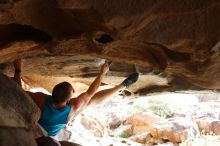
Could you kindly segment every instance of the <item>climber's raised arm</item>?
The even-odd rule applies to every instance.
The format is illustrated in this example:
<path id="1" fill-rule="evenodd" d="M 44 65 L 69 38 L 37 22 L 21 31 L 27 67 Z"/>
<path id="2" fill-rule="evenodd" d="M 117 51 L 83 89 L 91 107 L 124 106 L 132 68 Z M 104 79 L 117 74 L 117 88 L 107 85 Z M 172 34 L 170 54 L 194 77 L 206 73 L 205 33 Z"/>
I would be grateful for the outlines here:
<path id="1" fill-rule="evenodd" d="M 45 94 L 41 92 L 34 93 L 27 91 L 25 91 L 33 100 L 42 111 L 43 109 L 45 98 Z M 14 68 L 14 76 L 13 78 L 16 83 L 22 88 L 21 73 L 21 59 L 18 59 L 13 62 Z"/>
<path id="2" fill-rule="evenodd" d="M 74 105 L 76 110 L 82 109 L 81 108 L 86 106 L 94 95 L 99 87 L 104 76 L 108 71 L 109 70 L 109 66 L 108 63 L 105 63 L 101 68 L 100 72 L 99 74 L 90 86 L 87 91 L 81 94 L 76 98 L 70 100 L 70 103 Z"/>

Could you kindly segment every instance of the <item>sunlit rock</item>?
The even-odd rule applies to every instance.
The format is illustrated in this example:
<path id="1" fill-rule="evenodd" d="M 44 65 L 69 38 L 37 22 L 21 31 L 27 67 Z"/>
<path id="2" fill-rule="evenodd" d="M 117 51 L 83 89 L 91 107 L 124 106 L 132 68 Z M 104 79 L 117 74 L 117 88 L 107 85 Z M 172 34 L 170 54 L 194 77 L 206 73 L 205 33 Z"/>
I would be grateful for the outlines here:
<path id="1" fill-rule="evenodd" d="M 144 132 L 148 132 L 151 124 L 155 122 L 157 122 L 162 120 L 164 119 L 160 117 L 151 113 L 136 113 L 136 114 L 129 116 L 126 120 L 125 124 L 129 124 L 133 126 L 133 134 L 144 133 Z"/>
<path id="2" fill-rule="evenodd" d="M 153 137 L 166 139 L 172 142 L 181 142 L 188 139 L 192 139 L 196 137 L 196 136 L 200 134 L 198 127 L 195 123 L 186 118 L 173 118 L 162 121 L 159 121 L 154 123 L 150 125 L 150 133 L 151 133 Z"/>
<path id="3" fill-rule="evenodd" d="M 81 118 L 81 122 L 83 126 L 87 129 L 92 131 L 93 132 L 95 136 L 100 137 L 101 137 L 105 134 L 104 133 L 105 128 L 103 123 L 102 123 L 97 119 L 89 117 L 84 116 Z"/>
<path id="4" fill-rule="evenodd" d="M 146 132 L 144 133 L 132 135 L 133 136 L 129 137 L 130 140 L 143 144 L 147 143 L 152 137 L 150 133 L 148 132 Z"/>

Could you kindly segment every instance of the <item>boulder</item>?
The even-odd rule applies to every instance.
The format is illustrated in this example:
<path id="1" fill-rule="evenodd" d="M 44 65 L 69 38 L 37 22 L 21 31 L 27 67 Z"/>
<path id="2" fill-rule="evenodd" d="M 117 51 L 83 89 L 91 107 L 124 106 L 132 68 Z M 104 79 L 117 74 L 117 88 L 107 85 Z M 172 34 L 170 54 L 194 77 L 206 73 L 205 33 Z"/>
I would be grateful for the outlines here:
<path id="1" fill-rule="evenodd" d="M 12 127 L 13 128 L 7 127 L 1 127 L 0 130 L 0 146 L 37 146 L 34 135 L 32 131 L 24 128 L 20 128 Z"/>
<path id="2" fill-rule="evenodd" d="M 195 110 L 191 116 L 193 120 L 194 121 L 196 122 L 198 126 L 200 131 L 204 133 L 206 133 L 220 135 L 219 125 L 220 123 L 219 114 L 220 116 L 220 104 L 218 100 L 213 100 L 211 99 L 210 101 L 202 102 L 198 105 L 199 109 Z M 213 93 L 215 97 L 217 94 Z M 216 96 L 215 98 L 217 98 Z"/>
<path id="3" fill-rule="evenodd" d="M 220 121 L 218 120 L 219 121 L 215 121 L 211 122 L 211 126 L 209 127 L 213 127 L 211 128 L 214 134 L 219 135 L 220 135 Z"/>
<path id="4" fill-rule="evenodd" d="M 122 121 L 120 119 L 116 119 L 118 120 L 115 120 L 109 123 L 109 127 L 110 129 L 114 129 L 118 127 L 122 124 Z"/>
<path id="5" fill-rule="evenodd" d="M 158 138 L 152 137 L 146 141 L 146 145 L 153 146 L 151 145 L 162 144 L 166 142 L 161 138 Z"/>
<path id="6" fill-rule="evenodd" d="M 128 117 L 127 118 L 125 122 L 125 124 L 129 124 L 132 125 L 133 129 L 133 134 L 143 133 L 149 131 L 149 125 L 150 125 L 155 122 L 157 122 L 161 120 L 162 120 L 164 119 L 160 117 L 151 113 L 150 113 L 144 112 L 146 113 L 136 113 Z"/>
<path id="7" fill-rule="evenodd" d="M 105 125 L 101 123 L 101 122 L 94 118 L 86 116 L 83 116 L 81 119 L 81 123 L 86 129 L 91 130 L 94 134 L 95 136 L 99 137 L 103 137 L 105 128 L 104 126 Z"/>
<path id="8" fill-rule="evenodd" d="M 213 134 L 220 135 L 220 120 L 210 119 L 197 119 L 195 120 L 197 124 L 200 131 L 204 133 Z"/>
<path id="9" fill-rule="evenodd" d="M 22 90 L 15 82 L 6 76 L 0 73 L 0 127 L 1 125 L 0 132 L 0 145 L 3 146 L 36 146 L 35 140 L 35 136 L 40 132 L 38 127 L 37 125 L 37 121 L 40 115 L 40 111 L 31 98 L 26 94 Z"/>
<path id="10" fill-rule="evenodd" d="M 181 142 L 190 138 L 195 138 L 199 133 L 198 126 L 193 122 L 186 118 L 180 118 L 176 117 L 178 118 L 172 118 L 168 119 L 165 121 L 159 121 L 154 123 L 150 125 L 150 132 L 152 136 L 156 138 L 160 138 L 168 140 L 175 143 L 176 142 Z"/>
<path id="11" fill-rule="evenodd" d="M 179 146 L 179 144 L 170 142 L 168 142 L 161 144 L 155 146 Z"/>
<path id="12" fill-rule="evenodd" d="M 132 135 L 132 136 L 128 138 L 131 140 L 138 143 L 144 144 L 153 137 L 151 135 L 149 132 L 146 132 L 144 133 Z"/>
<path id="13" fill-rule="evenodd" d="M 73 133 L 66 128 L 68 127 L 64 127 L 58 134 L 57 136 L 56 134 L 56 140 L 61 141 L 69 141 L 71 138 L 71 134 Z"/>

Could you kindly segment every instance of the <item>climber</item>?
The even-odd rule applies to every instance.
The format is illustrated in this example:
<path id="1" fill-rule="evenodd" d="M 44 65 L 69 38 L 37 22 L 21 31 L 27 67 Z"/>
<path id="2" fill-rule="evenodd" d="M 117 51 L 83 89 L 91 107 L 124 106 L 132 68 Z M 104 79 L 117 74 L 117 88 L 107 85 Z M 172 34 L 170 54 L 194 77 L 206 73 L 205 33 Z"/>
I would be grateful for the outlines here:
<path id="1" fill-rule="evenodd" d="M 99 74 L 90 86 L 87 91 L 81 94 L 77 98 L 72 98 L 74 91 L 74 89 L 71 84 L 67 82 L 63 82 L 58 84 L 53 88 L 52 95 L 48 95 L 40 92 L 34 93 L 27 91 L 25 92 L 30 95 L 33 100 L 40 109 L 41 111 L 41 116 L 38 122 L 41 127 L 47 132 L 48 136 L 52 137 L 57 135 L 62 128 L 64 128 L 67 123 L 73 119 L 76 114 L 80 112 L 90 103 L 92 103 L 93 98 L 96 102 L 100 102 L 108 98 L 113 94 L 122 89 L 129 86 L 134 83 L 138 80 L 138 73 L 133 73 L 120 84 L 112 88 L 96 92 L 101 83 L 104 76 L 108 71 L 110 66 L 106 63 L 102 66 Z M 14 79 L 21 87 L 21 60 L 14 60 L 14 67 L 15 71 L 14 74 Z"/>

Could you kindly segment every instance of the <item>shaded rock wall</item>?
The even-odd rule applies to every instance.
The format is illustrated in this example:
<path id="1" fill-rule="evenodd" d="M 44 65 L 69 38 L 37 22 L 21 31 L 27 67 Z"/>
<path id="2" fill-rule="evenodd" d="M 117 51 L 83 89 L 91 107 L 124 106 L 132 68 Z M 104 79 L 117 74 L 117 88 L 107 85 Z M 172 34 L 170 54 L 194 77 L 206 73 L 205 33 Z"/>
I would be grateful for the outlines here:
<path id="1" fill-rule="evenodd" d="M 20 87 L 18 87 L 16 83 L 7 77 L 7 76 L 0 74 L 0 84 L 1 82 L 0 89 L 0 145 L 3 146 L 35 146 L 36 144 L 34 140 L 37 135 L 39 131 L 37 130 L 39 130 L 36 125 L 40 114 L 40 111 L 29 96 L 28 96 L 23 92 L 22 92 Z"/>
<path id="2" fill-rule="evenodd" d="M 128 1 L 122 0 L 86 0 L 80 1 L 76 0 L 59 0 L 55 1 L 51 0 L 46 1 L 42 0 L 22 0 L 6 6 L 1 3 L 0 24 L 0 63 L 11 61 L 16 58 L 32 57 L 37 56 L 61 56 L 69 59 L 71 57 L 80 55 L 106 59 L 138 65 L 145 69 L 151 69 L 158 72 L 165 72 L 168 74 L 178 75 L 191 84 L 208 89 L 220 89 L 220 84 L 218 81 L 220 78 L 219 70 L 220 66 L 219 51 L 220 3 L 216 0 L 193 0 L 163 0 L 159 1 L 147 0 Z M 62 61 L 58 59 L 57 64 L 62 64 Z M 32 68 L 29 72 L 35 72 Z M 52 68 L 48 68 L 49 72 Z"/>

